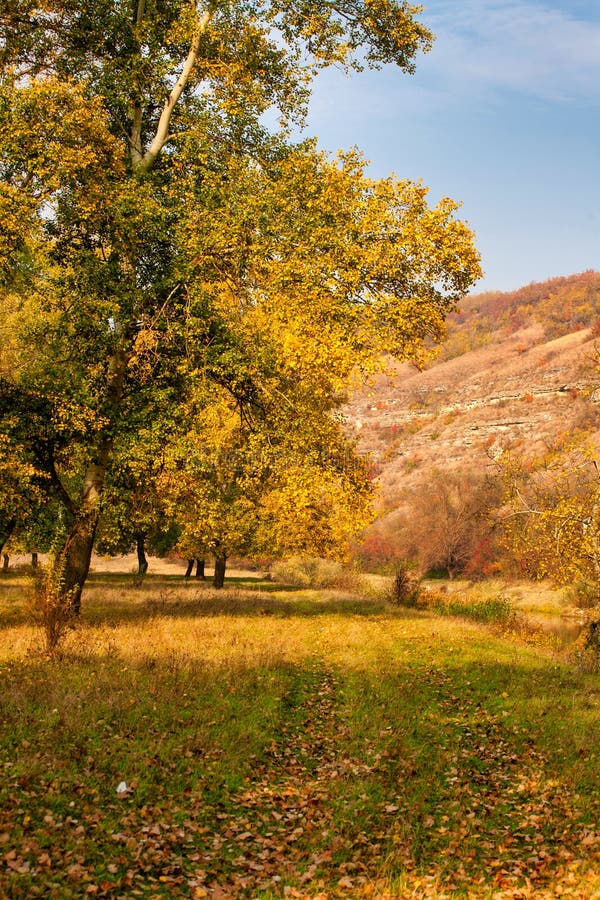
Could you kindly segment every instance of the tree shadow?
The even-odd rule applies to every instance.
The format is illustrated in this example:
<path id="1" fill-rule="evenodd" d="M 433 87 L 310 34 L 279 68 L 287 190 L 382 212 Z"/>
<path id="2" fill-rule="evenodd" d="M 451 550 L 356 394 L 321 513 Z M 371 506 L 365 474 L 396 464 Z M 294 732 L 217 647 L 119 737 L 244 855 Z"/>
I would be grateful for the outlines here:
<path id="1" fill-rule="evenodd" d="M 186 578 L 180 574 L 147 574 L 142 576 L 132 573 L 125 575 L 121 573 L 91 573 L 87 579 L 85 591 L 89 592 L 90 588 L 112 587 L 119 586 L 127 589 L 152 590 L 179 590 L 183 592 L 213 590 L 212 577 L 208 576 L 204 579 L 192 577 Z M 227 576 L 225 582 L 225 590 L 237 588 L 241 588 L 247 591 L 257 591 L 263 593 L 294 593 L 300 590 L 297 586 L 281 584 L 266 580 L 258 576 L 245 575 L 243 576 Z"/>
<path id="2" fill-rule="evenodd" d="M 231 577 L 222 590 L 215 590 L 209 581 L 183 578 L 179 575 L 148 575 L 140 582 L 135 576 L 110 573 L 92 573 L 87 581 L 83 596 L 81 619 L 82 624 L 99 625 L 146 621 L 159 616 L 169 618 L 247 617 L 306 618 L 334 615 L 339 617 L 385 615 L 396 618 L 421 617 L 426 613 L 391 606 L 382 598 L 365 597 L 340 590 L 314 589 L 301 589 L 295 586 L 278 584 L 250 576 Z M 0 605 L 0 629 L 30 622 L 27 606 L 27 599 L 32 588 L 31 582 L 20 576 L 15 576 L 0 584 L 0 592 L 4 588 Z"/>
<path id="3" fill-rule="evenodd" d="M 245 617 L 271 617 L 284 619 L 301 618 L 312 618 L 330 615 L 345 617 L 359 616 L 364 617 L 386 614 L 396 617 L 421 616 L 425 614 L 409 610 L 391 609 L 382 601 L 350 596 L 334 596 L 322 598 L 298 597 L 292 588 L 289 598 L 256 591 L 253 595 L 222 591 L 217 595 L 200 592 L 190 599 L 172 598 L 163 594 L 133 605 L 125 600 L 114 600 L 100 607 L 89 605 L 83 611 L 82 620 L 91 624 L 143 621 L 156 617 L 178 618 Z"/>

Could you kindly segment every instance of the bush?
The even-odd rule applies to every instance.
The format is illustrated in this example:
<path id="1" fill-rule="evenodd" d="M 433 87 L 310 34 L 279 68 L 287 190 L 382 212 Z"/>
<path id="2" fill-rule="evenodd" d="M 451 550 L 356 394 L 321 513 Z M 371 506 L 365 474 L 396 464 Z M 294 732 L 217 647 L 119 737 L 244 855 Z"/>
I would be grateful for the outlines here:
<path id="1" fill-rule="evenodd" d="M 594 673 L 600 672 L 600 620 L 590 622 L 586 634 L 584 648 L 587 664 L 587 670 Z"/>
<path id="2" fill-rule="evenodd" d="M 354 547 L 353 554 L 354 559 L 362 571 L 380 574 L 392 574 L 397 563 L 399 554 L 396 543 L 389 537 L 379 532 L 375 531 L 366 535 L 363 540 Z"/>
<path id="3" fill-rule="evenodd" d="M 409 569 L 408 565 L 404 564 L 397 568 L 390 590 L 389 597 L 389 601 L 397 605 L 413 607 L 418 605 L 420 593 L 420 579 L 417 573 Z"/>
<path id="4" fill-rule="evenodd" d="M 276 562 L 271 568 L 271 574 L 274 581 L 299 587 L 310 588 L 340 588 L 350 590 L 357 588 L 357 579 L 355 574 L 347 569 L 338 561 L 311 557 L 294 556 L 288 559 Z"/>
<path id="5" fill-rule="evenodd" d="M 580 671 L 590 674 L 600 674 L 600 621 L 592 621 L 588 625 L 582 632 L 578 639 L 574 642 L 569 655 L 570 661 L 577 665 Z"/>
<path id="6" fill-rule="evenodd" d="M 29 604 L 29 613 L 35 624 L 43 630 L 45 638 L 45 651 L 52 655 L 73 621 L 72 594 L 63 592 L 62 575 L 62 569 L 50 565 L 35 574 L 33 594 Z"/>
<path id="7" fill-rule="evenodd" d="M 566 592 L 565 596 L 568 602 L 572 603 L 576 608 L 583 609 L 591 609 L 600 604 L 600 591 L 598 585 L 589 581 L 581 580 Z"/>

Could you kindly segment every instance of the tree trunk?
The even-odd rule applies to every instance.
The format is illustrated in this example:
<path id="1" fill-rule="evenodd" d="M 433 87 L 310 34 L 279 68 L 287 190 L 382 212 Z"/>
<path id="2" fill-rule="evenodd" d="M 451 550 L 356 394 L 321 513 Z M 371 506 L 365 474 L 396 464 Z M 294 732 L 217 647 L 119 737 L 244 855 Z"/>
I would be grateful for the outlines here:
<path id="1" fill-rule="evenodd" d="M 38 566 L 38 553 L 36 552 L 32 552 L 31 555 L 31 564 L 32 568 L 37 568 Z"/>
<path id="2" fill-rule="evenodd" d="M 71 608 L 74 615 L 78 616 L 80 612 L 82 590 L 88 575 L 94 541 L 99 515 L 99 503 L 105 477 L 105 466 L 93 464 L 88 467 L 85 477 L 83 494 L 80 506 L 61 550 L 57 555 L 54 566 L 60 579 L 62 596 L 69 596 Z"/>
<path id="3" fill-rule="evenodd" d="M 196 565 L 195 578 L 205 580 L 205 559 L 196 558 Z"/>
<path id="4" fill-rule="evenodd" d="M 3 555 L 3 567 L 2 567 L 4 572 L 8 571 L 9 567 L 9 554 L 5 553 Z"/>
<path id="5" fill-rule="evenodd" d="M 214 588 L 218 589 L 223 588 L 225 577 L 227 556 L 223 555 L 215 556 L 215 562 L 213 584 Z"/>
<path id="6" fill-rule="evenodd" d="M 2 551 L 4 546 L 8 540 L 11 536 L 15 528 L 16 524 L 16 516 L 7 521 L 5 519 L 0 529 L 0 552 Z"/>
<path id="7" fill-rule="evenodd" d="M 54 567 L 60 580 L 62 597 L 68 596 L 73 614 L 79 616 L 82 590 L 88 574 L 100 509 L 100 502 L 104 487 L 107 467 L 113 448 L 115 427 L 123 394 L 128 357 L 123 347 L 117 347 L 108 363 L 105 412 L 109 424 L 97 447 L 95 459 L 88 466 L 85 474 L 80 502 L 73 508 L 73 521 L 62 548 L 55 558 Z"/>
<path id="8" fill-rule="evenodd" d="M 195 560 L 192 558 L 187 560 L 189 561 L 188 562 L 186 570 L 184 577 L 188 579 L 191 575 L 193 570 Z"/>
<path id="9" fill-rule="evenodd" d="M 145 553 L 145 534 L 141 532 L 137 532 L 135 535 L 136 543 L 136 548 L 138 563 L 138 575 L 142 576 L 146 574 L 148 569 L 148 562 Z"/>

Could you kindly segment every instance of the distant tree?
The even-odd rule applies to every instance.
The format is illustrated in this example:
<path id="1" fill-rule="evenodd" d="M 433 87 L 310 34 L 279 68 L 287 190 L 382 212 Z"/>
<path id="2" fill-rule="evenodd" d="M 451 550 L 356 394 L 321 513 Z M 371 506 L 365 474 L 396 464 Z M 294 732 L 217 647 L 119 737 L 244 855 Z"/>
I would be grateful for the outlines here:
<path id="1" fill-rule="evenodd" d="M 459 469 L 446 471 L 434 470 L 427 482 L 416 489 L 406 501 L 403 520 L 403 539 L 407 556 L 416 556 L 422 570 L 445 570 L 452 579 L 468 566 L 482 541 L 489 536 L 493 527 L 493 510 L 498 501 L 499 487 L 485 474 L 472 469 Z"/>
<path id="2" fill-rule="evenodd" d="M 62 525 L 61 510 L 55 499 L 48 495 L 48 475 L 36 469 L 29 461 L 23 445 L 18 441 L 13 445 L 0 434 L 0 551 L 33 553 L 46 552 L 58 536 Z M 43 442 L 43 433 L 38 435 L 38 440 Z"/>
<path id="3" fill-rule="evenodd" d="M 25 555 L 31 555 L 32 566 L 37 566 L 39 553 L 45 554 L 51 551 L 61 539 L 65 525 L 63 517 L 63 510 L 58 500 L 47 500 L 45 498 L 36 503 L 31 504 L 26 514 L 19 517 L 13 531 L 5 545 L 5 551 L 11 554 Z"/>
<path id="4" fill-rule="evenodd" d="M 183 427 L 181 419 L 177 417 L 177 407 L 169 416 L 161 409 L 159 396 L 153 416 L 148 405 L 142 420 L 132 415 L 115 444 L 113 462 L 107 473 L 102 506 L 95 543 L 97 551 L 110 555 L 136 553 L 138 562 L 138 575 L 144 575 L 148 567 L 147 552 L 162 557 L 172 550 L 178 538 L 179 530 L 173 518 L 166 513 L 157 480 L 164 463 L 165 446 L 169 439 Z"/>

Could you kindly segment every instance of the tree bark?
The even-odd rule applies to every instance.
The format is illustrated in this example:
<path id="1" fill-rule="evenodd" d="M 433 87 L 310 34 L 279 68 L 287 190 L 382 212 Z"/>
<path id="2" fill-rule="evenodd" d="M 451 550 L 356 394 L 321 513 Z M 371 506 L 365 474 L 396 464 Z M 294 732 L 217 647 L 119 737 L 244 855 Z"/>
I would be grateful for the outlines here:
<path id="1" fill-rule="evenodd" d="M 135 535 L 136 543 L 136 549 L 138 564 L 138 575 L 142 576 L 146 574 L 148 569 L 148 563 L 145 551 L 145 533 L 141 532 L 137 532 Z"/>
<path id="2" fill-rule="evenodd" d="M 81 503 L 64 544 L 57 557 L 54 565 L 58 572 L 63 596 L 69 596 L 72 611 L 77 617 L 80 613 L 82 590 L 88 575 L 94 541 L 99 515 L 99 503 L 105 480 L 106 466 L 99 464 L 90 464 L 86 472 Z"/>
<path id="3" fill-rule="evenodd" d="M 9 567 L 9 554 L 5 553 L 3 555 L 3 564 L 2 568 L 4 572 L 8 571 Z"/>
<path id="4" fill-rule="evenodd" d="M 11 536 L 15 528 L 16 524 L 16 516 L 7 521 L 4 520 L 5 523 L 0 531 L 0 552 L 3 550 L 4 546 L 8 540 Z"/>
<path id="5" fill-rule="evenodd" d="M 196 565 L 195 578 L 205 580 L 205 559 L 195 558 Z"/>
<path id="6" fill-rule="evenodd" d="M 60 580 L 60 590 L 63 597 L 69 597 L 72 612 L 76 616 L 80 615 L 82 590 L 88 575 L 96 530 L 100 512 L 100 502 L 104 487 L 107 467 L 114 445 L 114 429 L 123 395 L 128 356 L 122 346 L 116 348 L 108 364 L 105 411 L 109 422 L 105 434 L 100 438 L 95 459 L 89 464 L 85 473 L 80 503 L 73 510 L 73 522 L 62 547 L 55 558 L 54 567 Z"/>
<path id="7" fill-rule="evenodd" d="M 135 148 L 132 157 L 135 171 L 142 174 L 150 170 L 169 139 L 169 131 L 173 112 L 188 82 L 196 64 L 202 37 L 209 25 L 213 16 L 212 11 L 205 11 L 198 18 L 186 60 L 180 74 L 163 106 L 156 129 L 155 134 L 147 150 L 141 156 L 141 148 Z M 134 134 L 132 134 L 132 149 L 136 138 L 134 126 Z"/>
<path id="8" fill-rule="evenodd" d="M 194 559 L 193 558 L 189 559 L 188 560 L 186 571 L 184 577 L 188 579 L 191 575 L 193 570 L 194 564 Z"/>
<path id="9" fill-rule="evenodd" d="M 213 582 L 214 588 L 221 589 L 224 585 L 227 557 L 224 555 L 215 556 L 215 562 Z"/>
<path id="10" fill-rule="evenodd" d="M 37 568 L 38 566 L 38 553 L 36 552 L 32 552 L 31 555 L 31 564 L 32 568 Z"/>

